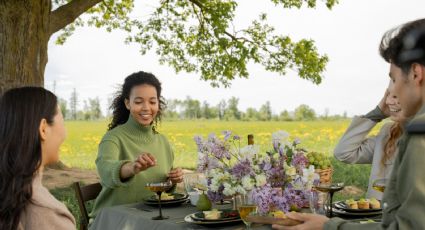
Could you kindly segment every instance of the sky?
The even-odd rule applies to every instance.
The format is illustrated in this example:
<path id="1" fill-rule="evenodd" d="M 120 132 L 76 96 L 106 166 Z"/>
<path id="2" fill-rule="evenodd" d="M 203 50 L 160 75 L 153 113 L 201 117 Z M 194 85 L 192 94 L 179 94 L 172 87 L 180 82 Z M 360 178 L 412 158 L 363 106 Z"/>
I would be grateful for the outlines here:
<path id="1" fill-rule="evenodd" d="M 379 56 L 378 47 L 382 36 L 387 30 L 406 22 L 424 17 L 425 0 L 343 0 L 330 11 L 319 0 L 316 9 L 285 9 L 281 6 L 276 6 L 269 1 L 251 0 L 239 0 L 234 23 L 236 29 L 244 28 L 261 13 L 268 13 L 268 23 L 276 28 L 276 33 L 288 35 L 294 40 L 305 38 L 314 40 L 319 53 L 328 55 L 329 59 L 323 79 L 320 85 L 298 78 L 296 72 L 290 71 L 284 76 L 265 71 L 261 65 L 248 64 L 249 79 L 235 79 L 230 88 L 212 88 L 208 82 L 201 81 L 198 74 L 181 72 L 177 74 L 170 66 L 158 64 L 159 57 L 152 51 L 143 56 L 139 52 L 138 44 L 124 44 L 125 33 L 119 31 L 107 32 L 103 29 L 88 27 L 78 28 L 64 45 L 55 45 L 56 34 L 51 38 L 48 48 L 49 59 L 45 73 L 45 87 L 54 91 L 60 97 L 69 100 L 73 87 L 77 90 L 81 109 L 85 99 L 99 97 L 104 113 L 108 106 L 108 101 L 127 75 L 141 70 L 152 73 L 161 80 L 163 88 L 163 96 L 168 99 L 184 99 L 188 96 L 215 105 L 222 99 L 228 99 L 233 96 L 239 98 L 239 109 L 244 111 L 249 107 L 258 108 L 269 100 L 275 114 L 285 110 L 291 111 L 301 104 L 307 104 L 319 114 L 324 114 L 326 110 L 331 114 L 341 114 L 345 112 L 350 116 L 364 114 L 375 107 L 383 96 L 389 81 L 388 75 L 389 65 Z M 137 0 L 138 4 L 133 14 L 144 15 L 152 8 L 153 1 L 144 1 Z"/>

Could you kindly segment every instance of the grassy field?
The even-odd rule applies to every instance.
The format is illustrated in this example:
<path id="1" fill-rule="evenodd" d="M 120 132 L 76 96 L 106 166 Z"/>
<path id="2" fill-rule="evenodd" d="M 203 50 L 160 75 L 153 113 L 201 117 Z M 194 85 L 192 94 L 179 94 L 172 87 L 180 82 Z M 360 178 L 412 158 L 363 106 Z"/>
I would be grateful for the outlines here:
<path id="1" fill-rule="evenodd" d="M 311 150 L 332 154 L 333 149 L 349 124 L 349 120 L 343 121 L 322 121 L 300 122 L 247 122 L 231 121 L 227 122 L 215 121 L 167 121 L 162 123 L 158 128 L 159 132 L 167 136 L 174 149 L 175 155 L 175 166 L 191 169 L 195 169 L 197 160 L 196 146 L 193 140 L 194 135 L 206 136 L 213 132 L 219 134 L 224 130 L 230 130 L 244 138 L 242 144 L 246 144 L 246 138 L 248 134 L 254 134 L 255 143 L 261 145 L 261 150 L 265 151 L 271 148 L 271 133 L 280 130 L 284 130 L 290 133 L 291 137 L 297 137 L 301 139 L 301 147 Z M 107 121 L 84 122 L 85 121 L 67 121 L 66 126 L 68 133 L 67 139 L 61 148 L 61 153 L 60 158 L 67 166 L 89 169 L 95 169 L 95 160 L 97 153 L 97 147 L 99 142 L 106 131 L 107 125 Z M 345 182 L 346 185 L 354 185 L 363 189 L 366 188 L 370 170 L 370 166 L 366 165 L 348 165 L 332 160 L 334 171 L 333 180 L 339 182 Z M 77 204 L 73 192 L 70 187 L 63 189 L 55 189 L 52 192 L 56 197 L 66 203 L 75 216 L 79 215 Z M 337 194 L 336 199 L 344 199 L 346 198 Z M 376 133 L 380 127 L 376 127 L 372 133 Z"/>
<path id="2" fill-rule="evenodd" d="M 323 152 L 331 154 L 335 145 L 344 132 L 350 121 L 323 121 L 301 122 L 240 122 L 200 121 L 171 121 L 169 122 L 164 122 L 158 127 L 159 131 L 167 137 L 172 145 L 175 153 L 175 166 L 187 168 L 192 168 L 196 167 L 196 146 L 193 140 L 194 135 L 203 135 L 204 137 L 213 132 L 219 134 L 225 130 L 230 130 L 244 138 L 241 144 L 246 144 L 246 136 L 249 134 L 254 134 L 255 143 L 260 145 L 263 151 L 268 150 L 271 146 L 271 133 L 280 130 L 284 130 L 290 133 L 292 137 L 297 137 L 301 139 L 301 146 L 311 150 Z M 90 169 L 95 169 L 95 160 L 97 153 L 98 144 L 106 130 L 107 125 L 107 121 L 88 122 L 80 121 L 68 121 L 66 124 L 68 135 L 67 139 L 61 148 L 61 160 L 69 166 Z"/>

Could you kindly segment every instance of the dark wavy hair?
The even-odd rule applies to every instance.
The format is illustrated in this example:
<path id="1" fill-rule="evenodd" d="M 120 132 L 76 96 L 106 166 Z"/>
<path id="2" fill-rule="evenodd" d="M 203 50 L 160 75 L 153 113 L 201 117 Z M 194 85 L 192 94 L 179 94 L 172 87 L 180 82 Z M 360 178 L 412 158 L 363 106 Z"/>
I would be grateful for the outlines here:
<path id="1" fill-rule="evenodd" d="M 417 19 L 419 20 L 412 21 L 390 30 L 386 32 L 382 38 L 379 49 L 380 54 L 388 63 L 392 63 L 402 69 L 402 70 L 406 75 L 408 73 L 413 63 L 418 63 L 425 66 L 425 19 Z"/>
<path id="2" fill-rule="evenodd" d="M 41 141 L 39 133 L 39 127 L 42 119 L 46 119 L 48 124 L 52 124 L 54 117 L 57 113 L 57 98 L 53 93 L 40 87 L 23 87 L 9 90 L 0 98 L 0 192 L 1 196 L 0 201 L 0 229 L 17 229 L 21 214 L 30 201 L 32 196 L 32 182 L 40 166 L 42 158 L 41 145 Z"/>
<path id="3" fill-rule="evenodd" d="M 130 112 L 125 105 L 125 99 L 129 100 L 129 96 L 132 88 L 136 86 L 145 84 L 150 85 L 156 88 L 157 93 L 157 97 L 159 101 L 159 110 L 154 120 L 155 125 L 161 120 L 162 112 L 165 108 L 165 104 L 164 100 L 161 95 L 161 90 L 162 90 L 160 82 L 153 74 L 141 71 L 132 74 L 127 77 L 126 78 L 122 87 L 116 94 L 114 99 L 110 107 L 113 112 L 113 117 L 111 122 L 108 126 L 108 130 L 110 130 L 121 124 L 126 123 L 129 117 Z"/>

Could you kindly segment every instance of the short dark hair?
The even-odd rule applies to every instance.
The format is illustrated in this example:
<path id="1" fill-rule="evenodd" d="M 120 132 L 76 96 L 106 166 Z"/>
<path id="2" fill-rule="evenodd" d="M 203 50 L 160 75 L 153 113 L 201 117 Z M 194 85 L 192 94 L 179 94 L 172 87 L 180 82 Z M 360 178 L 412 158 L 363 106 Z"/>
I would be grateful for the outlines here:
<path id="1" fill-rule="evenodd" d="M 417 19 L 419 20 L 412 21 L 392 29 L 386 32 L 382 38 L 379 49 L 380 55 L 388 62 L 393 64 L 402 69 L 403 73 L 408 73 L 412 64 L 414 63 L 418 63 L 425 66 L 425 19 Z"/>

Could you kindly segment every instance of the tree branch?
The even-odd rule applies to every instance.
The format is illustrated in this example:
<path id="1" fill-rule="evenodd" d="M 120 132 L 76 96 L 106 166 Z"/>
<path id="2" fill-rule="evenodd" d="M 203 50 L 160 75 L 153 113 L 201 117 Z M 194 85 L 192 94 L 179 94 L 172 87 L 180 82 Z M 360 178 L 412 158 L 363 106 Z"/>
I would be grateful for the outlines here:
<path id="1" fill-rule="evenodd" d="M 50 17 L 50 24 L 49 29 L 50 35 L 58 31 L 74 21 L 78 17 L 92 7 L 103 0 L 73 0 L 68 3 L 59 7 L 55 11 L 51 12 Z"/>
<path id="2" fill-rule="evenodd" d="M 202 3 L 197 0 L 188 0 L 193 4 L 199 7 L 201 15 L 202 21 L 201 20 L 192 4 L 192 6 L 199 21 L 202 26 L 205 20 L 211 27 L 211 24 L 206 17 L 204 13 L 205 7 Z M 226 35 L 234 41 L 243 40 L 243 41 L 253 43 L 253 42 L 248 39 L 244 37 L 237 37 L 232 34 L 226 30 L 224 32 L 225 36 Z"/>

